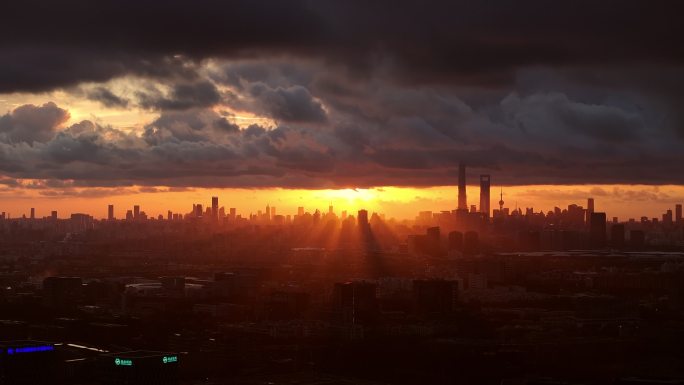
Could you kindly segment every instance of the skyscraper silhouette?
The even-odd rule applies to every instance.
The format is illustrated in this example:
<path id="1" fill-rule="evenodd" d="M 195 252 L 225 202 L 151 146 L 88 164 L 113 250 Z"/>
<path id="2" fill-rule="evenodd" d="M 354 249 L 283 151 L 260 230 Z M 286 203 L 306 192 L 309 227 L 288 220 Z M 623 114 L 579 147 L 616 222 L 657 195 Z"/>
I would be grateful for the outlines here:
<path id="1" fill-rule="evenodd" d="M 490 218 L 490 175 L 480 175 L 480 211 L 486 218 Z"/>
<path id="2" fill-rule="evenodd" d="M 357 223 L 359 227 L 367 227 L 369 226 L 368 215 L 368 211 L 363 209 L 358 211 L 357 216 Z"/>
<path id="3" fill-rule="evenodd" d="M 214 219 L 218 219 L 219 206 L 218 197 L 214 197 L 216 196 L 212 197 L 212 205 L 211 210 L 212 218 Z"/>
<path id="4" fill-rule="evenodd" d="M 458 197 L 458 209 L 467 211 L 468 207 L 467 206 L 466 187 L 466 183 L 465 164 L 459 162 Z"/>
<path id="5" fill-rule="evenodd" d="M 604 248 L 606 245 L 606 214 L 602 212 L 592 212 L 590 215 L 590 240 L 592 248 Z"/>
<path id="6" fill-rule="evenodd" d="M 110 221 L 114 219 L 114 205 L 110 204 L 109 206 L 108 204 L 108 220 L 110 220 Z"/>

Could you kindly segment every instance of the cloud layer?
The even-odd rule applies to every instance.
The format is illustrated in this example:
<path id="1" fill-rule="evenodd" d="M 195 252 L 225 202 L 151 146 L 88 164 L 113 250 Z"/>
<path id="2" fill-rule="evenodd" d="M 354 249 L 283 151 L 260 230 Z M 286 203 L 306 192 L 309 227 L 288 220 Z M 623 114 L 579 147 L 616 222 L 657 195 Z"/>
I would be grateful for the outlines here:
<path id="1" fill-rule="evenodd" d="M 453 184 L 459 161 L 466 162 L 474 173 L 493 173 L 496 183 L 517 184 L 639 183 L 644 184 L 683 184 L 684 138 L 684 51 L 678 37 L 683 35 L 679 2 L 578 1 L 549 3 L 540 1 L 447 2 L 267 1 L 132 2 L 120 1 L 85 2 L 76 0 L 45 3 L 31 0 L 9 4 L 2 10 L 7 22 L 0 24 L 0 33 L 14 38 L 0 41 L 0 93 L 62 91 L 74 97 L 98 102 L 104 110 L 154 111 L 156 118 L 131 131 L 95 118 L 74 123 L 61 102 L 17 106 L 0 118 L 0 174 L 9 180 L 36 179 L 47 188 L 59 180 L 73 187 L 123 187 L 132 185 L 196 187 L 302 187 L 321 188 L 396 185 L 424 186 Z M 127 79 L 132 86 L 124 92 L 110 85 L 115 79 Z M 256 117 L 255 124 L 244 123 L 244 116 Z"/>

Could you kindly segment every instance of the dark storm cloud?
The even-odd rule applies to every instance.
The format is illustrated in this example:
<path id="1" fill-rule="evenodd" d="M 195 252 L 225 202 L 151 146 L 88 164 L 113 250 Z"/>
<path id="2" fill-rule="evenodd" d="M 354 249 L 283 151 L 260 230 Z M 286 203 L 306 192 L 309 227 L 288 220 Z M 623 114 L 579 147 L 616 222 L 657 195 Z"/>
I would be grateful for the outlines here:
<path id="1" fill-rule="evenodd" d="M 61 129 L 68 113 L 53 104 L 19 107 L 0 118 L 0 175 L 15 179 L 72 180 L 80 186 L 167 185 L 171 186 L 328 187 L 453 184 L 459 162 L 465 161 L 473 172 L 494 173 L 498 183 L 684 183 L 681 169 L 684 140 L 684 49 L 680 2 L 670 1 L 505 1 L 263 1 L 78 1 L 42 2 L 31 0 L 4 5 L 0 33 L 13 38 L 0 41 L 0 92 L 35 92 L 63 88 L 112 108 L 141 108 L 159 113 L 136 134 L 86 121 Z M 129 75 L 133 89 L 121 96 L 99 82 Z M 254 125 L 240 130 L 235 113 L 273 119 L 273 127 Z"/>
<path id="2" fill-rule="evenodd" d="M 106 107 L 115 108 L 122 108 L 127 107 L 130 101 L 127 99 L 116 95 L 108 89 L 102 86 L 100 86 L 90 90 L 86 93 L 86 97 L 91 100 L 97 101 Z"/>
<path id="3" fill-rule="evenodd" d="M 466 162 L 472 171 L 495 174 L 497 183 L 654 183 L 684 183 L 680 171 L 681 147 L 669 137 L 656 138 L 645 136 L 634 139 L 647 127 L 629 111 L 615 106 L 602 107 L 569 99 L 566 95 L 541 93 L 525 97 L 510 94 L 492 112 L 460 108 L 458 135 L 447 135 L 439 125 L 454 110 L 439 107 L 430 111 L 429 118 L 417 111 L 379 123 L 377 119 L 340 119 L 344 124 L 328 122 L 313 129 L 306 125 L 281 125 L 270 129 L 255 125 L 241 130 L 213 109 L 192 109 L 181 111 L 165 111 L 139 135 L 84 121 L 54 132 L 50 139 L 30 145 L 3 137 L 0 141 L 0 174 L 6 179 L 68 180 L 76 187 L 124 187 L 133 185 L 193 187 L 292 187 L 321 188 L 390 185 L 428 186 L 453 183 L 459 162 Z M 611 130 L 626 130 L 618 140 L 597 135 L 578 135 L 576 130 L 592 129 L 597 121 Z M 388 116 L 399 106 L 374 97 L 368 99 L 378 104 L 376 113 L 385 109 Z M 447 106 L 462 105 L 454 94 L 438 95 Z M 406 98 L 417 98 L 416 92 L 408 88 Z M 423 93 L 422 97 L 435 102 L 435 94 Z M 559 123 L 568 120 L 572 114 L 572 126 Z"/>
<path id="4" fill-rule="evenodd" d="M 138 92 L 138 103 L 142 108 L 156 110 L 184 110 L 199 107 L 209 107 L 215 105 L 221 100 L 221 96 L 215 85 L 208 81 L 198 81 L 196 82 L 183 82 L 174 84 L 168 95 L 162 94 L 160 90 L 154 89 Z"/>
<path id="5" fill-rule="evenodd" d="M 536 94 L 521 99 L 515 94 L 509 96 L 502 101 L 502 109 L 509 119 L 508 123 L 517 128 L 524 134 L 537 134 L 544 137 L 547 142 L 564 136 L 567 144 L 597 143 L 601 142 L 612 143 L 623 143 L 638 140 L 644 131 L 644 122 L 639 114 L 635 111 L 630 111 L 616 106 L 582 103 L 570 100 L 566 95 L 558 93 Z"/>
<path id="6" fill-rule="evenodd" d="M 230 122 L 224 117 L 222 117 L 217 119 L 213 122 L 213 126 L 218 130 L 225 131 L 223 132 L 230 133 L 238 133 L 240 130 L 239 126 L 236 124 Z"/>
<path id="7" fill-rule="evenodd" d="M 259 106 L 265 114 L 279 121 L 299 123 L 312 122 L 324 122 L 326 119 L 326 114 L 320 102 L 315 100 L 307 89 L 301 86 L 293 86 L 285 88 L 281 87 L 273 89 L 268 87 L 262 83 L 257 83 L 252 85 L 249 91 L 252 97 L 256 99 Z"/>
<path id="8" fill-rule="evenodd" d="M 684 33 L 679 17 L 682 6 L 677 1 L 559 1 L 551 5 L 543 0 L 477 2 L 471 1 L 375 1 L 281 1 L 251 0 L 229 1 L 208 0 L 192 2 L 173 0 L 160 3 L 155 1 L 107 0 L 95 2 L 69 0 L 48 2 L 29 0 L 4 4 L 0 33 L 6 37 L 0 45 L 0 91 L 43 90 L 88 81 L 101 81 L 127 73 L 168 76 L 180 69 L 163 62 L 177 53 L 194 60 L 217 57 L 288 55 L 323 58 L 328 61 L 342 63 L 360 73 L 365 73 L 381 61 L 407 81 L 449 81 L 491 84 L 512 80 L 512 70 L 527 65 L 563 65 L 637 62 L 682 64 L 684 49 L 679 39 Z"/>

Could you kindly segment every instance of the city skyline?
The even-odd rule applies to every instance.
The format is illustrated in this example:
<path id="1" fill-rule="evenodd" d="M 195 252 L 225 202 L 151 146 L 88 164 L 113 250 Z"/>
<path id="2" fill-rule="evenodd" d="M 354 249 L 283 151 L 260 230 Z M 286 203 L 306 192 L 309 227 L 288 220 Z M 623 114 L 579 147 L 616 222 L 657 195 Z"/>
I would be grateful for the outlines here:
<path id="1" fill-rule="evenodd" d="M 304 196 L 311 190 L 285 190 L 294 196 L 290 201 L 282 199 L 283 193 L 277 193 L 281 198 L 260 201 L 254 190 L 244 190 L 246 194 L 251 195 L 251 205 L 240 204 L 245 199 L 231 200 L 230 190 L 197 191 L 192 198 L 180 199 L 175 198 L 161 202 L 154 197 L 159 193 L 151 193 L 151 198 L 131 201 L 126 197 L 122 197 L 114 203 L 110 197 L 100 198 L 80 208 L 90 208 L 90 210 L 81 210 L 70 203 L 64 206 L 54 205 L 55 200 L 45 199 L 42 205 L 37 205 L 35 200 L 26 203 L 26 212 L 12 211 L 0 206 L 0 211 L 10 214 L 13 218 L 30 217 L 32 212 L 36 218 L 51 217 L 53 211 L 58 211 L 58 218 L 67 218 L 73 213 L 82 213 L 91 215 L 97 219 L 108 219 L 111 211 L 116 219 L 125 219 L 127 211 L 138 205 L 150 218 L 162 215 L 165 219 L 168 210 L 181 215 L 192 212 L 196 203 L 203 205 L 205 209 L 213 207 L 212 196 L 219 198 L 219 206 L 226 209 L 235 208 L 244 217 L 263 211 L 264 204 L 279 208 L 278 214 L 295 215 L 299 207 L 304 207 L 306 212 L 320 211 L 325 214 L 331 204 L 338 213 L 342 211 L 353 213 L 363 209 L 400 220 L 412 220 L 416 218 L 416 214 L 424 211 L 439 212 L 456 210 L 458 206 L 458 186 L 444 186 L 434 191 L 435 198 L 416 203 L 410 195 L 405 196 L 406 201 L 383 202 L 383 194 L 387 193 L 383 188 L 372 189 L 320 190 L 315 200 Z M 647 211 L 640 207 L 619 215 L 617 209 L 627 204 L 620 198 L 617 204 L 610 199 L 621 195 L 634 196 L 633 191 L 627 189 L 620 192 L 620 187 L 611 186 L 613 190 L 592 188 L 588 190 L 577 190 L 573 187 L 566 191 L 559 191 L 557 186 L 542 186 L 527 192 L 536 199 L 518 200 L 521 196 L 515 194 L 515 188 L 498 186 L 504 193 L 506 200 L 504 207 L 512 211 L 517 208 L 524 211 L 530 207 L 536 213 L 553 211 L 557 207 L 563 210 L 574 204 L 587 207 L 586 199 L 598 200 L 602 211 L 610 218 L 617 217 L 622 223 L 633 219 L 638 221 L 641 217 L 659 218 L 668 210 L 675 212 L 677 205 L 681 205 L 684 200 L 676 195 L 659 204 L 653 204 L 653 194 L 664 193 L 658 189 L 651 190 L 649 195 L 644 195 L 641 202 L 648 201 L 650 205 Z M 467 188 L 466 200 L 468 212 L 473 205 L 480 213 L 482 204 L 481 187 L 470 184 Z M 545 194 L 552 196 L 545 202 L 556 202 L 546 206 L 528 206 L 526 202 L 539 202 L 538 195 Z M 413 190 L 402 189 L 388 194 L 394 197 L 403 194 L 429 191 L 425 189 Z M 490 215 L 492 206 L 498 211 L 498 193 L 489 199 Z M 393 215 L 392 207 L 396 212 L 399 208 L 403 215 Z M 210 192 L 214 195 L 203 195 Z M 109 202 L 102 206 L 101 202 Z M 553 194 L 554 189 L 558 196 Z"/>

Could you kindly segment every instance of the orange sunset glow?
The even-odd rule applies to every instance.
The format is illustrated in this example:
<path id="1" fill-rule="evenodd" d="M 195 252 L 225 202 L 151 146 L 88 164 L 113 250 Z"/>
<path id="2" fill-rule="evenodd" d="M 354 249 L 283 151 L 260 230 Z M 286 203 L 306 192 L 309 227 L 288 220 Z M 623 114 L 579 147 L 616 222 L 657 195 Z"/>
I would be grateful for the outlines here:
<path id="1" fill-rule="evenodd" d="M 684 385 L 684 1 L 631 0 L 392 0 L 6 0 L 0 12 L 0 385 Z"/>
<path id="2" fill-rule="evenodd" d="M 352 214 L 361 209 L 385 214 L 389 217 L 401 220 L 415 218 L 419 211 L 452 211 L 455 207 L 456 186 L 444 186 L 413 188 L 409 187 L 382 187 L 351 189 L 310 190 L 306 189 L 208 189 L 204 188 L 182 189 L 159 187 L 133 187 L 116 190 L 106 189 L 74 189 L 55 196 L 47 196 L 31 191 L 20 194 L 5 191 L 3 200 L 12 216 L 27 215 L 31 207 L 36 208 L 38 216 L 48 216 L 52 210 L 56 210 L 62 218 L 68 216 L 76 205 L 81 211 L 89 213 L 99 218 L 106 218 L 108 204 L 114 204 L 116 217 L 121 217 L 135 204 L 140 205 L 151 216 L 166 215 L 167 210 L 184 213 L 192 211 L 192 203 L 210 204 L 210 196 L 220 196 L 222 206 L 237 208 L 241 215 L 255 214 L 267 205 L 276 207 L 279 214 L 295 214 L 299 206 L 311 211 L 317 210 L 326 211 L 331 203 L 339 213 L 344 210 Z M 492 189 L 498 202 L 498 193 L 502 188 L 507 207 L 533 208 L 535 212 L 552 210 L 556 207 L 564 208 L 571 204 L 583 204 L 588 197 L 594 197 L 609 215 L 625 220 L 643 216 L 656 217 L 675 203 L 684 199 L 684 187 L 675 185 L 657 186 L 629 185 L 566 186 L 550 185 L 534 185 L 530 186 L 500 186 Z M 479 190 L 478 186 L 468 186 L 467 193 L 473 204 L 477 204 Z M 644 210 L 642 205 L 648 205 L 649 210 Z"/>

